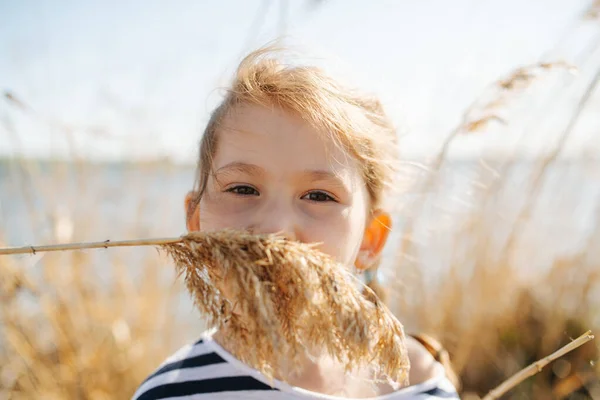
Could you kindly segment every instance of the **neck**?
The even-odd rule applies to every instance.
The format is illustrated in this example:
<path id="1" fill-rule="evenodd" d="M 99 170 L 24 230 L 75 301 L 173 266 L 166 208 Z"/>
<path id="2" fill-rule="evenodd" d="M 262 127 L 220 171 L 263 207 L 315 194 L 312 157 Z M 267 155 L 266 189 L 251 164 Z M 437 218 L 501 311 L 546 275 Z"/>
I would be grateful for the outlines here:
<path id="1" fill-rule="evenodd" d="M 295 369 L 291 364 L 281 367 L 275 374 L 274 378 L 293 386 L 314 392 L 345 397 L 372 397 L 393 391 L 389 385 L 380 385 L 373 383 L 373 375 L 366 369 L 357 370 L 350 373 L 346 372 L 343 364 L 322 352 L 311 351 L 311 355 L 307 353 L 300 355 L 300 360 L 296 360 Z M 235 346 L 231 341 L 226 329 L 219 329 L 212 338 L 227 351 L 237 357 Z"/>

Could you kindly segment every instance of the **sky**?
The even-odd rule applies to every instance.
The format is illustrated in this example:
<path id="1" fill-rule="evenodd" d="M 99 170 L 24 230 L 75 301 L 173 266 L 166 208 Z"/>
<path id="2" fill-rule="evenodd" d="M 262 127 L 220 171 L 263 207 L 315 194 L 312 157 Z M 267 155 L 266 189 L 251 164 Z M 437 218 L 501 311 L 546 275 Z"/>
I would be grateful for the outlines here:
<path id="1" fill-rule="evenodd" d="M 404 154 L 428 154 L 434 152 L 461 118 L 463 112 L 490 84 L 519 66 L 556 59 L 581 60 L 589 70 L 600 66 L 599 52 L 583 57 L 600 24 L 582 23 L 580 16 L 592 1 L 584 0 L 372 0 L 225 0 L 217 1 L 179 0 L 171 1 L 143 0 L 97 1 L 83 0 L 0 0 L 0 89 L 5 95 L 0 101 L 0 156 L 61 157 L 119 160 L 165 157 L 177 162 L 189 162 L 195 159 L 201 131 L 242 55 L 284 34 L 286 41 L 309 52 L 315 61 L 337 71 L 361 88 L 380 95 L 398 127 Z M 550 77 L 554 89 L 515 102 L 516 112 L 531 116 L 494 132 L 464 136 L 454 146 L 457 155 L 477 155 L 483 148 L 509 151 L 515 147 L 534 152 L 547 144 L 548 133 L 538 133 L 523 141 L 517 132 L 547 129 L 560 125 L 559 119 L 576 100 L 577 89 L 585 86 L 585 70 L 576 79 L 563 74 Z M 600 119 L 588 111 L 569 150 L 572 154 L 599 149 L 592 134 L 600 124 Z M 547 108 L 548 97 L 562 99 L 552 108 Z M 8 92 L 17 102 L 5 98 Z"/>

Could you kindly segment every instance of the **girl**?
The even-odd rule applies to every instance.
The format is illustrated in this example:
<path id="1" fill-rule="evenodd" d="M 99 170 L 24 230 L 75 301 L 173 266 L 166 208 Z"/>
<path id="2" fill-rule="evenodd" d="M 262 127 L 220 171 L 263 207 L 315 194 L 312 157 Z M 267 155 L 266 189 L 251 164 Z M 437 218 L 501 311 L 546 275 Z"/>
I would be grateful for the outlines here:
<path id="1" fill-rule="evenodd" d="M 319 249 L 345 265 L 352 266 L 372 277 L 391 226 L 390 216 L 382 207 L 385 190 L 393 184 L 395 153 L 395 131 L 378 101 L 342 86 L 315 67 L 289 66 L 278 60 L 279 52 L 268 48 L 253 52 L 242 61 L 224 100 L 214 111 L 201 140 L 196 188 L 186 198 L 188 231 L 210 231 L 227 228 L 244 229 L 254 233 L 279 233 L 291 240 L 321 243 Z M 377 378 L 364 371 L 357 371 L 350 376 L 344 372 L 344 367 L 326 355 L 306 356 L 299 371 L 278 371 L 276 380 L 268 380 L 258 372 L 236 359 L 226 328 L 205 334 L 197 343 L 181 348 L 143 383 L 133 397 L 138 400 L 162 399 L 308 399 L 370 398 L 391 400 L 459 398 L 443 367 L 419 341 L 409 337 L 407 345 L 411 363 L 410 386 L 395 391 L 390 385 L 371 383 Z"/>

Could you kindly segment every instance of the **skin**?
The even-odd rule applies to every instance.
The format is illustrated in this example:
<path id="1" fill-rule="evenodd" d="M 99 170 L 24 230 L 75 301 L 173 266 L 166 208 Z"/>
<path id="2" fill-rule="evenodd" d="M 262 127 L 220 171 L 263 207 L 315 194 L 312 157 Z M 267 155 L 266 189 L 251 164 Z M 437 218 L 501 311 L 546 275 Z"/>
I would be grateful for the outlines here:
<path id="1" fill-rule="evenodd" d="M 323 135 L 298 117 L 282 110 L 251 105 L 241 105 L 230 111 L 217 132 L 218 144 L 213 161 L 214 173 L 209 179 L 206 191 L 198 205 L 187 218 L 188 231 L 212 231 L 226 228 L 243 229 L 256 233 L 280 233 L 289 239 L 309 243 L 319 243 L 319 249 L 335 258 L 338 262 L 361 269 L 368 268 L 379 256 L 387 239 L 391 222 L 390 216 L 382 210 L 371 210 L 369 195 L 356 160 L 344 153 L 327 135 Z M 326 356 L 314 360 L 305 359 L 305 366 L 299 374 L 285 374 L 280 378 L 293 385 L 317 392 L 330 394 L 342 391 L 355 397 L 366 397 L 390 392 L 392 388 L 382 384 L 376 388 L 357 379 L 349 379 L 344 373 L 342 366 Z M 433 377 L 434 359 L 417 341 L 408 340 L 409 356 L 413 365 L 410 376 L 411 385 Z M 186 209 L 193 196 L 191 192 L 186 198 Z M 214 339 L 219 341 L 219 332 Z"/>

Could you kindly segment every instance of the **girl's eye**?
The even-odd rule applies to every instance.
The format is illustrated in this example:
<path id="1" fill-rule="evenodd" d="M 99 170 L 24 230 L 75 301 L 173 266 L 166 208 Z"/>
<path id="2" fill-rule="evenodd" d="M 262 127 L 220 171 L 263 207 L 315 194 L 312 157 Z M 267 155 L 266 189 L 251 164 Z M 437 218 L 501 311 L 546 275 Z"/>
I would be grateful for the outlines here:
<path id="1" fill-rule="evenodd" d="M 323 202 L 336 201 L 333 197 L 324 192 L 320 191 L 314 191 L 308 193 L 301 198 L 316 202 Z"/>
<path id="2" fill-rule="evenodd" d="M 259 194 L 257 190 L 250 186 L 242 185 L 232 187 L 224 191 L 244 196 L 258 196 Z"/>

